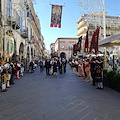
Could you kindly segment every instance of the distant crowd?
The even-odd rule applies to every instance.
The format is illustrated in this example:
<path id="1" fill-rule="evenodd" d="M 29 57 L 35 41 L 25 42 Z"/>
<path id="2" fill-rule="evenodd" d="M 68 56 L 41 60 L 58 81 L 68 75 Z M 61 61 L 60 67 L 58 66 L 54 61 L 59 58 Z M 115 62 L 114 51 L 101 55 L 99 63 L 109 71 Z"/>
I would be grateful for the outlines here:
<path id="1" fill-rule="evenodd" d="M 45 67 L 46 69 L 46 74 L 49 75 L 57 76 L 57 74 L 58 70 L 60 74 L 67 72 L 66 71 L 66 65 L 67 61 L 63 58 L 59 58 L 55 57 L 56 58 L 50 58 L 52 59 L 47 58 L 46 60 L 43 59 L 39 60 L 38 65 L 39 63 L 40 69 L 40 71 L 44 70 Z"/>

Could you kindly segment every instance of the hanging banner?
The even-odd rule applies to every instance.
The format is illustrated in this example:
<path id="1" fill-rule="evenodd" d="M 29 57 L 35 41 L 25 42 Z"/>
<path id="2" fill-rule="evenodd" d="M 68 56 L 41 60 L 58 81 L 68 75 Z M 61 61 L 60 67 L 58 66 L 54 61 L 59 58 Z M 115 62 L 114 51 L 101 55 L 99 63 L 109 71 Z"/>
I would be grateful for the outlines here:
<path id="1" fill-rule="evenodd" d="M 56 27 L 61 28 L 61 22 L 62 10 L 62 6 L 56 5 L 52 5 L 51 18 L 51 22 L 50 27 Z"/>
<path id="2" fill-rule="evenodd" d="M 92 50 L 93 48 L 95 50 L 95 54 L 97 54 L 98 50 L 98 46 L 99 34 L 99 29 L 101 28 L 97 28 L 94 32 L 91 40 L 91 43 L 89 51 L 91 54 Z"/>
<path id="3" fill-rule="evenodd" d="M 78 40 L 77 47 L 78 45 L 77 50 L 78 51 L 79 51 L 80 53 L 81 49 L 82 37 L 82 36 L 78 38 Z"/>
<path id="4" fill-rule="evenodd" d="M 88 52 L 89 44 L 88 31 L 87 29 L 87 31 L 85 41 L 85 45 L 84 52 L 88 51 L 86 52 Z M 87 49 L 87 50 L 86 51 L 86 49 Z"/>
<path id="5" fill-rule="evenodd" d="M 77 53 L 77 46 L 78 48 L 77 44 L 74 44 L 73 47 L 73 55 L 76 55 Z"/>

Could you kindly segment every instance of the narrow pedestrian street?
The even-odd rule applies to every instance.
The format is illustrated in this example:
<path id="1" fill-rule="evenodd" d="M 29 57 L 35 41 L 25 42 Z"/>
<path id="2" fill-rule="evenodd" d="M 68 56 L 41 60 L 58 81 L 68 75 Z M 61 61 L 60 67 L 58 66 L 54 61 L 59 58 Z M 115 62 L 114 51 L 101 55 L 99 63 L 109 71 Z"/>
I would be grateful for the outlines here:
<path id="1" fill-rule="evenodd" d="M 15 86 L 14 84 L 11 89 L 10 87 L 7 92 L 0 92 L 0 120 L 120 120 L 120 93 L 106 87 L 102 90 L 95 89 L 95 87 L 91 86 L 90 83 L 84 82 L 86 81 L 82 78 L 76 76 L 78 75 L 72 73 L 72 70 L 68 64 L 67 65 L 67 72 L 64 74 L 59 74 L 56 76 L 46 75 L 45 70 L 41 73 L 39 67 L 35 70 L 35 72 L 31 74 L 26 72 L 23 77 L 19 79 L 15 79 Z"/>

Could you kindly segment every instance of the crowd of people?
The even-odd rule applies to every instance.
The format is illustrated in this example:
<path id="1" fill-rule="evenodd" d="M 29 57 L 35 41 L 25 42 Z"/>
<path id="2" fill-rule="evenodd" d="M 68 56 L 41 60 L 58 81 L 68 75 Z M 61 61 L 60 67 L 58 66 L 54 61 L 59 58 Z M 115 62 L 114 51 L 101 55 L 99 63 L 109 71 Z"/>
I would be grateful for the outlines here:
<path id="1" fill-rule="evenodd" d="M 8 90 L 6 89 L 11 87 L 11 85 L 14 85 L 15 84 L 14 79 L 14 78 L 19 79 L 21 77 L 23 77 L 25 68 L 25 66 L 22 60 L 21 62 L 19 61 L 13 62 L 12 60 L 9 62 L 2 61 L 0 67 L 0 74 L 1 86 L 0 84 L 2 92 L 4 92 Z M 37 60 L 35 61 L 36 60 L 32 60 L 29 64 L 29 65 L 28 69 L 30 73 L 34 72 L 35 69 L 37 65 Z"/>
<path id="2" fill-rule="evenodd" d="M 46 61 L 43 59 L 39 60 L 38 65 L 39 63 L 40 69 L 40 70 L 44 70 L 42 69 L 46 68 L 46 74 L 49 75 L 57 76 L 57 74 L 58 70 L 60 74 L 67 72 L 66 71 L 66 65 L 67 61 L 63 58 L 59 58 L 55 57 L 56 58 L 50 58 L 52 59 L 47 58 Z"/>
<path id="3" fill-rule="evenodd" d="M 3 92 L 7 90 L 6 88 L 10 88 L 11 86 L 11 85 L 15 84 L 14 81 L 13 77 L 14 77 L 15 75 L 18 80 L 20 76 L 23 76 L 24 68 L 23 62 L 17 62 L 19 61 L 14 62 L 12 61 L 8 62 L 2 61 L 0 67 L 0 71 L 1 83 L 1 87 Z"/>
<path id="4" fill-rule="evenodd" d="M 70 64 L 73 70 L 73 74 L 74 74 L 76 70 L 77 72 L 78 77 L 82 77 L 87 81 L 85 82 L 90 82 L 90 78 L 92 78 L 92 84 L 90 85 L 94 86 L 98 86 L 95 88 L 99 89 L 103 89 L 103 62 L 102 57 L 98 57 L 100 56 L 96 57 L 88 57 L 88 58 L 86 57 L 82 58 L 82 57 L 78 59 L 74 59 L 74 58 L 69 60 L 69 64 Z"/>
<path id="5" fill-rule="evenodd" d="M 78 77 L 82 77 L 88 82 L 90 82 L 90 78 L 92 78 L 92 84 L 93 86 L 97 86 L 97 89 L 103 89 L 103 61 L 101 57 L 97 57 L 83 58 L 82 57 L 78 59 L 74 59 L 74 58 L 69 60 L 69 63 L 73 70 L 73 73 L 77 72 Z M 45 61 L 45 59 L 35 60 L 30 61 L 28 69 L 29 72 L 32 73 L 34 72 L 36 67 L 40 66 L 40 71 L 44 71 L 42 70 L 46 69 L 46 74 L 49 75 L 57 76 L 58 71 L 60 74 L 65 73 L 66 73 L 66 66 L 67 62 L 66 59 L 62 58 L 55 57 L 50 59 L 48 57 Z M 15 61 L 17 62 L 10 61 L 12 62 L 3 62 L 5 61 L 1 62 L 0 70 L 2 91 L 6 91 L 6 88 L 9 87 L 14 84 L 14 80 L 13 77 L 16 77 L 14 78 L 19 79 L 21 75 L 23 78 L 24 68 L 25 67 L 23 62 Z"/>

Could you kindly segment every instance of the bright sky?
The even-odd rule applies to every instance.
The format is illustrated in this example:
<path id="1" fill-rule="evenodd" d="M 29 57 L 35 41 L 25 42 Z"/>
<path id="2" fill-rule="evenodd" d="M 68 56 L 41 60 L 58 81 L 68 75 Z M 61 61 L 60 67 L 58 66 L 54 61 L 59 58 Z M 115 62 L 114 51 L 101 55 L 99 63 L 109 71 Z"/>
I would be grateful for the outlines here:
<path id="1" fill-rule="evenodd" d="M 55 42 L 57 38 L 64 37 L 78 37 L 76 36 L 77 32 L 77 29 L 76 29 L 78 25 L 76 22 L 79 18 L 81 15 L 80 10 L 81 12 L 81 7 L 76 5 L 79 0 L 36 0 L 36 3 L 38 4 L 34 4 L 35 11 L 38 16 L 40 20 L 41 28 L 41 32 L 44 38 L 44 42 L 45 42 L 46 49 L 50 50 L 50 44 Z M 50 27 L 51 15 L 51 5 L 49 4 L 53 4 L 64 5 L 63 9 L 62 14 L 61 28 Z M 105 0 L 105 10 L 108 14 L 109 15 L 114 16 L 118 16 L 120 13 L 120 0 Z"/>

